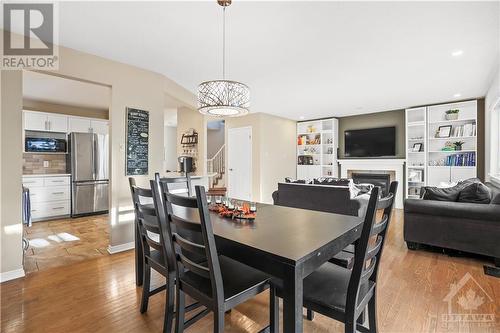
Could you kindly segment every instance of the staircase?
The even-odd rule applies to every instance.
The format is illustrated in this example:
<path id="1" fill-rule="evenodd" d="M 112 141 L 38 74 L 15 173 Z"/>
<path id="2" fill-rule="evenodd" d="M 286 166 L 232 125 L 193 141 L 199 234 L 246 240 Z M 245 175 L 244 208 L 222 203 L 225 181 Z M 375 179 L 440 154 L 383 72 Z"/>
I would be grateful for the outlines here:
<path id="1" fill-rule="evenodd" d="M 209 191 L 208 191 L 210 195 L 225 195 L 226 189 L 225 187 L 219 186 L 224 179 L 225 171 L 225 145 L 222 145 L 220 149 L 217 152 L 212 158 L 207 160 L 207 172 L 216 174 L 215 176 L 209 179 Z"/>

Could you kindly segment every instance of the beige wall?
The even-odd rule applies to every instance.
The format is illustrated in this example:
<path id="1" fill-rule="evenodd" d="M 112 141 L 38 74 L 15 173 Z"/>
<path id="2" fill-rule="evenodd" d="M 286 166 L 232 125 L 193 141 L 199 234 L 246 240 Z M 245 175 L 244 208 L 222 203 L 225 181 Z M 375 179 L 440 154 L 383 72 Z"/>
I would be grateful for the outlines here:
<path id="1" fill-rule="evenodd" d="M 133 242 L 134 234 L 132 208 L 128 182 L 125 172 L 125 110 L 127 106 L 150 111 L 149 175 L 136 178 L 140 185 L 147 186 L 155 172 L 162 170 L 163 158 L 163 139 L 164 123 L 163 118 L 165 95 L 172 96 L 181 103 L 194 106 L 195 96 L 188 91 L 162 75 L 60 46 L 59 51 L 59 70 L 48 74 L 86 81 L 111 87 L 111 98 L 109 114 L 110 124 L 110 152 L 111 156 L 110 177 L 111 198 L 110 207 L 110 245 L 115 246 Z M 2 207 L 15 207 L 15 209 L 2 210 L 2 272 L 21 267 L 21 235 L 14 230 L 22 230 L 20 210 L 21 206 L 22 136 L 22 83 L 21 72 L 2 71 L 2 172 Z M 4 226 L 14 226 L 8 229 L 9 235 Z M 13 38 L 22 38 L 18 35 Z M 8 142 L 3 141 L 8 137 Z M 0 36 L 4 36 L 2 30 Z"/>
<path id="2" fill-rule="evenodd" d="M 296 122 L 294 121 L 262 113 L 253 113 L 247 116 L 238 118 L 226 118 L 225 124 L 226 136 L 225 142 L 227 143 L 227 134 L 229 129 L 234 128 L 252 126 L 252 199 L 259 202 L 272 203 L 272 192 L 277 189 L 277 183 L 284 180 L 285 177 L 296 177 L 295 159 L 296 159 L 295 144 Z"/>
<path id="3" fill-rule="evenodd" d="M 204 116 L 197 111 L 193 109 L 185 107 L 179 107 L 177 114 L 177 152 L 178 156 L 183 155 L 183 148 L 180 142 L 183 133 L 192 128 L 198 133 L 198 153 L 196 165 L 197 165 L 196 174 L 204 174 L 206 170 L 205 162 L 207 157 L 206 152 L 206 120 Z"/>
<path id="4" fill-rule="evenodd" d="M 105 119 L 109 119 L 109 109 L 102 109 L 88 108 L 73 106 L 51 103 L 35 100 L 27 99 L 23 99 L 23 109 L 27 110 L 40 111 L 51 113 L 56 113 L 68 115 L 94 118 Z"/>
<path id="5" fill-rule="evenodd" d="M 1 273 L 22 269 L 22 226 L 21 222 L 22 158 L 22 137 L 21 133 L 22 119 L 22 74 L 18 71 L 1 71 L 1 85 L 0 89 L 1 93 L 0 99 L 1 139 L 0 145 L 1 149 L 0 172 L 1 199 L 0 210 L 0 244 L 1 248 L 0 269 Z"/>
<path id="6" fill-rule="evenodd" d="M 220 128 L 216 129 L 207 129 L 207 158 L 213 158 L 214 156 L 224 144 L 225 140 L 225 136 L 224 123 Z"/>
<path id="7" fill-rule="evenodd" d="M 383 127 L 387 127 L 396 126 L 396 158 L 405 158 L 406 155 L 405 150 L 405 110 L 396 110 L 394 111 L 390 111 L 367 114 L 343 117 L 339 118 L 339 157 L 340 159 L 344 158 L 344 130 L 350 130 Z"/>
<path id="8" fill-rule="evenodd" d="M 260 190 L 261 196 L 260 201 L 266 203 L 272 203 L 272 194 L 277 188 L 278 182 L 283 182 L 285 177 L 296 178 L 296 122 L 291 120 L 273 116 L 262 113 L 261 118 L 260 145 Z"/>

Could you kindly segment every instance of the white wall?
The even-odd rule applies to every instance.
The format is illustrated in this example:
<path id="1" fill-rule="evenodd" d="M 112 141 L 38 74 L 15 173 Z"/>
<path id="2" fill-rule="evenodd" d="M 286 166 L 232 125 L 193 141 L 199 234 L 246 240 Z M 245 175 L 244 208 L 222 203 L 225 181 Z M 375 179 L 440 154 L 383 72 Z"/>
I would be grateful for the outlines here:
<path id="1" fill-rule="evenodd" d="M 165 126 L 164 135 L 164 150 L 165 148 L 164 166 L 163 171 L 169 170 L 171 171 L 175 171 L 178 169 L 177 156 L 177 127 L 169 126 Z"/>

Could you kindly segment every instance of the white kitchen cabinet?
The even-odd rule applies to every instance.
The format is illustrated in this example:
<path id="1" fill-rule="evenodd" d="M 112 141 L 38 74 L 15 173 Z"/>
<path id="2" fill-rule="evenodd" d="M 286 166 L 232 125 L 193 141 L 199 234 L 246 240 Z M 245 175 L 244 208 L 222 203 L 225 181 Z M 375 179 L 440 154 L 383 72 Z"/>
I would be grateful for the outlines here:
<path id="1" fill-rule="evenodd" d="M 31 214 L 34 221 L 44 220 L 56 217 L 66 216 L 70 215 L 70 202 L 71 198 L 70 185 L 70 175 L 44 175 L 30 176 L 24 175 L 22 181 L 24 186 L 29 188 L 31 205 Z"/>
<path id="2" fill-rule="evenodd" d="M 48 131 L 52 132 L 56 132 L 67 133 L 68 127 L 68 117 L 63 115 L 48 114 L 47 117 Z"/>
<path id="3" fill-rule="evenodd" d="M 64 115 L 51 114 L 33 111 L 24 111 L 24 130 L 40 131 L 55 132 L 66 133 L 68 129 L 68 117 Z"/>
<path id="4" fill-rule="evenodd" d="M 91 121 L 89 118 L 73 117 L 69 117 L 69 132 L 89 133 L 91 128 Z"/>
<path id="5" fill-rule="evenodd" d="M 36 112 L 24 111 L 24 129 L 26 130 L 41 131 L 46 131 L 48 126 L 47 125 L 47 115 L 46 113 Z"/>
<path id="6" fill-rule="evenodd" d="M 95 120 L 91 120 L 91 130 L 93 133 L 100 134 L 108 134 L 108 121 Z"/>
<path id="7" fill-rule="evenodd" d="M 78 117 L 69 117 L 69 133 L 73 132 L 86 133 L 108 134 L 108 120 L 97 120 L 88 118 Z"/>

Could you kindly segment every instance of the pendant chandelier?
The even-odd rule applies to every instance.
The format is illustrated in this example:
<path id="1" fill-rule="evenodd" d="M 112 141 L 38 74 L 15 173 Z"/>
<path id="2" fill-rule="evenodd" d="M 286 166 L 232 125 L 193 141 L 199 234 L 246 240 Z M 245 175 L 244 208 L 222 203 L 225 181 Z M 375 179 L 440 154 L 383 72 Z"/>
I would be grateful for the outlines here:
<path id="1" fill-rule="evenodd" d="M 225 50 L 226 46 L 225 35 L 225 14 L 226 8 L 231 4 L 231 0 L 217 0 L 218 4 L 223 7 L 223 41 L 222 56 L 223 60 L 222 71 L 222 79 L 203 82 L 198 86 L 198 110 L 201 114 L 223 117 L 232 117 L 245 115 L 249 112 L 250 100 L 250 91 L 248 86 L 239 82 L 230 80 L 226 80 L 225 74 Z"/>

